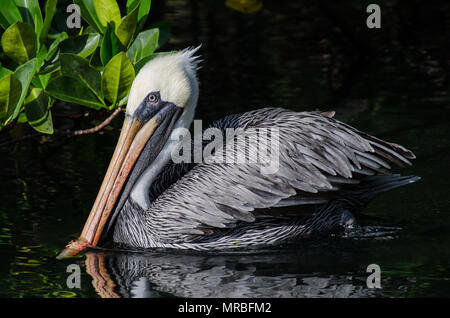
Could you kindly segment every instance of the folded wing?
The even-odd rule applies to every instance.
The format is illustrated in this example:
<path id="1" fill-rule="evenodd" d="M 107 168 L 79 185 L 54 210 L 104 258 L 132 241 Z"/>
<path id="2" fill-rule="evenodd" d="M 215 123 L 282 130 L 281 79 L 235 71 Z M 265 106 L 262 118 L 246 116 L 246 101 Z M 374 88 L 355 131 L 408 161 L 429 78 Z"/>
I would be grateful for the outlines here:
<path id="1" fill-rule="evenodd" d="M 158 196 L 146 214 L 146 225 L 151 230 L 160 229 L 160 239 L 173 242 L 178 240 L 185 241 L 196 236 L 208 235 L 219 229 L 235 227 L 238 222 L 254 222 L 260 217 L 270 215 L 270 208 L 298 205 L 317 205 L 324 204 L 338 195 L 341 190 L 356 185 L 365 177 L 380 174 L 391 174 L 391 163 L 402 166 L 411 164 L 409 160 L 415 158 L 412 152 L 399 145 L 387 142 L 361 132 L 350 126 L 331 118 L 334 113 L 294 112 L 281 109 L 268 108 L 237 115 L 229 116 L 213 125 L 224 130 L 228 127 L 240 128 L 235 136 L 213 154 L 222 158 L 251 158 L 258 149 L 257 144 L 236 142 L 238 136 L 250 137 L 259 129 L 276 129 L 278 133 L 278 168 L 274 173 L 268 174 L 262 171 L 260 162 L 251 161 L 241 162 L 203 162 L 189 167 L 178 180 Z M 303 209 L 299 208 L 299 215 Z M 280 217 L 278 213 L 274 217 Z"/>

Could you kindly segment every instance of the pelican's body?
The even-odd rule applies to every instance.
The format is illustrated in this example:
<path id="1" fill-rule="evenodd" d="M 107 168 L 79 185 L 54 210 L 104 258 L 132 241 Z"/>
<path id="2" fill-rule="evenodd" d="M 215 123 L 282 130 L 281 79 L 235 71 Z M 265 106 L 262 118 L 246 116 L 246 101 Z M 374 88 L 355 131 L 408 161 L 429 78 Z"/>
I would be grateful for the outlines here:
<path id="1" fill-rule="evenodd" d="M 237 129 L 236 136 L 243 135 L 247 137 L 256 129 L 277 129 L 277 166 L 274 172 L 264 173 L 259 165 L 252 162 L 236 163 L 211 161 L 174 163 L 173 154 L 179 143 L 173 136 L 177 128 L 188 128 L 193 120 L 198 96 L 195 50 L 186 50 L 181 52 L 153 59 L 139 72 L 131 89 L 124 127 L 100 192 L 80 239 L 71 245 L 60 255 L 69 256 L 87 246 L 96 246 L 101 237 L 106 237 L 104 228 L 113 231 L 114 242 L 136 247 L 145 248 L 161 247 L 183 249 L 212 250 L 277 244 L 341 230 L 353 223 L 352 213 L 358 212 L 377 194 L 419 179 L 392 175 L 390 164 L 409 165 L 414 156 L 410 151 L 398 145 L 375 138 L 332 118 L 335 113 L 294 112 L 278 108 L 267 108 L 228 116 L 214 123 L 212 127 L 225 135 L 228 128 Z M 232 152 L 236 156 L 257 156 L 254 145 L 237 143 L 228 148 L 237 139 L 231 138 L 215 149 L 213 155 Z M 257 140 L 264 143 L 270 140 Z"/>
<path id="2" fill-rule="evenodd" d="M 398 160 L 404 163 L 408 162 L 404 156 L 411 157 L 410 153 L 397 146 L 393 146 L 372 137 L 362 135 L 357 131 L 341 123 L 318 113 L 304 112 L 298 113 L 280 109 L 268 108 L 226 117 L 212 125 L 224 129 L 231 127 L 247 128 L 279 127 L 281 148 L 280 169 L 276 175 L 263 175 L 255 165 L 249 164 L 236 165 L 223 163 L 176 164 L 170 161 L 161 171 L 148 191 L 153 203 L 145 211 L 129 197 L 114 227 L 114 241 L 136 247 L 152 248 L 159 247 L 202 250 L 240 248 L 281 243 L 340 230 L 353 221 L 350 213 L 357 212 L 381 189 L 374 189 L 375 185 L 397 186 L 411 182 L 417 179 L 388 175 L 372 177 L 378 173 L 388 173 L 388 162 L 381 154 L 385 146 L 392 152 L 400 152 Z M 351 194 L 355 190 L 363 190 L 362 194 Z"/>

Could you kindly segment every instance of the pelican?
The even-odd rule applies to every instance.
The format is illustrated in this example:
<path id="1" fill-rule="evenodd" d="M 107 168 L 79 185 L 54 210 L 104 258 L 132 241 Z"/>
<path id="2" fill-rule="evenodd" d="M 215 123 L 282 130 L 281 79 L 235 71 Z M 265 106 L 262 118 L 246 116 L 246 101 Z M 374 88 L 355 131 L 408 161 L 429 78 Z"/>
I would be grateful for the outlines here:
<path id="1" fill-rule="evenodd" d="M 391 172 L 391 164 L 400 166 L 411 165 L 410 159 L 416 158 L 413 153 L 400 145 L 382 140 L 358 130 L 333 118 L 334 112 L 295 112 L 280 108 L 266 108 L 228 116 L 217 121 L 210 126 L 223 133 L 229 128 L 239 129 L 236 135 L 244 135 L 252 129 L 277 129 L 277 168 L 266 173 L 254 162 L 234 163 L 209 160 L 198 162 L 174 162 L 173 157 L 174 149 L 184 143 L 174 136 L 174 132 L 187 134 L 193 120 L 199 93 L 197 48 L 189 48 L 178 52 L 157 57 L 149 61 L 137 75 L 131 87 L 123 125 L 118 142 L 94 204 L 79 238 L 69 243 L 57 258 L 71 257 L 87 247 L 98 247 L 111 233 L 114 243 L 135 248 L 167 248 L 205 251 L 269 246 L 336 232 L 355 225 L 354 214 L 359 213 L 377 194 L 420 180 L 415 176 L 401 176 Z M 236 143 L 230 151 L 239 156 L 254 156 L 257 151 L 254 144 Z M 229 138 L 210 155 L 224 153 L 237 138 Z M 262 144 L 268 140 L 257 140 Z"/>

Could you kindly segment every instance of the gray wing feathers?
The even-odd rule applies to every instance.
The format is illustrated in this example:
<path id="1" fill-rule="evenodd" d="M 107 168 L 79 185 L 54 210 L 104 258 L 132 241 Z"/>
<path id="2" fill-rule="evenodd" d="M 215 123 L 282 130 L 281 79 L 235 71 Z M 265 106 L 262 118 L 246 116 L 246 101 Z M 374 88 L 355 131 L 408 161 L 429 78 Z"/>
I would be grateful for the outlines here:
<path id="1" fill-rule="evenodd" d="M 180 240 L 180 234 L 186 234 L 185 239 L 193 234 L 210 234 L 213 228 L 225 228 L 234 227 L 238 221 L 253 222 L 257 213 L 257 209 L 302 204 L 318 204 L 327 202 L 329 198 L 325 194 L 339 190 L 342 185 L 359 183 L 359 177 L 381 173 L 390 173 L 389 161 L 400 165 L 409 164 L 414 155 L 408 150 L 398 145 L 386 142 L 361 132 L 326 115 L 309 112 L 297 113 L 281 109 L 267 108 L 234 116 L 234 126 L 242 127 L 245 135 L 245 128 L 264 128 L 277 127 L 279 131 L 279 169 L 275 174 L 267 175 L 261 173 L 259 165 L 254 163 L 212 163 L 204 162 L 197 165 L 157 198 L 145 215 L 150 230 L 157 229 L 166 233 L 159 233 L 164 240 Z M 225 151 L 235 151 L 237 155 L 245 155 L 246 149 L 239 145 Z M 165 223 L 158 227 L 158 222 Z M 215 153 L 220 154 L 221 150 Z"/>

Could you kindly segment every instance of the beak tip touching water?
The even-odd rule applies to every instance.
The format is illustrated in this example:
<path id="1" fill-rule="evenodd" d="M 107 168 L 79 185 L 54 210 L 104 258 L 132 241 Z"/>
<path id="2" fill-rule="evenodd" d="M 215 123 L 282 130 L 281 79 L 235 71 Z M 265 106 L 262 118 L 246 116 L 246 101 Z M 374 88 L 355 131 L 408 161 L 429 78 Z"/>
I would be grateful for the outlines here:
<path id="1" fill-rule="evenodd" d="M 79 240 L 69 242 L 63 250 L 57 255 L 56 259 L 60 260 L 63 259 L 72 257 L 76 255 L 88 247 L 89 245 L 88 243 L 80 239 L 77 239 Z"/>

